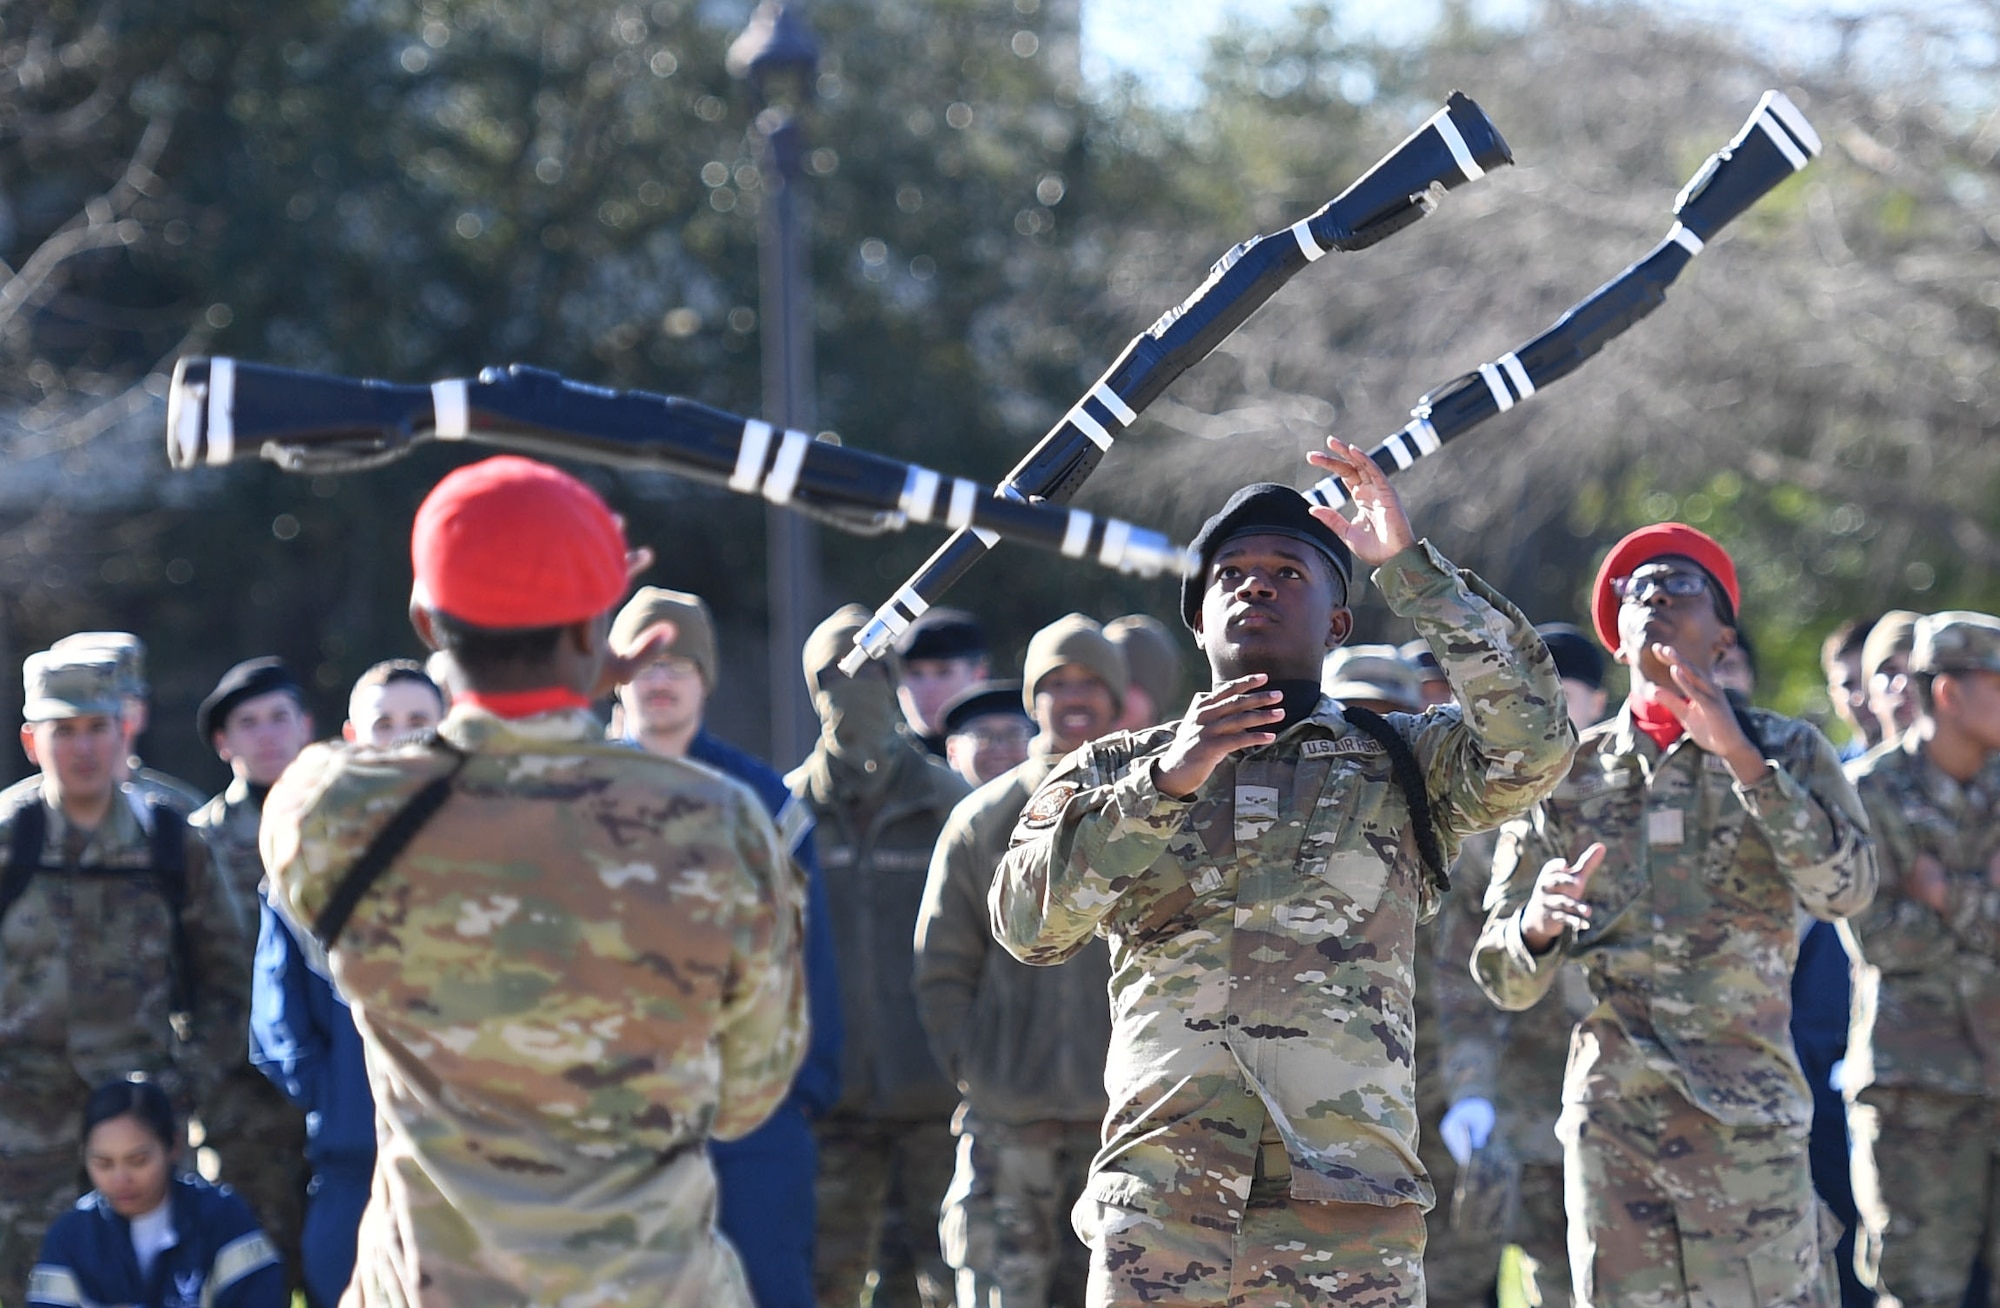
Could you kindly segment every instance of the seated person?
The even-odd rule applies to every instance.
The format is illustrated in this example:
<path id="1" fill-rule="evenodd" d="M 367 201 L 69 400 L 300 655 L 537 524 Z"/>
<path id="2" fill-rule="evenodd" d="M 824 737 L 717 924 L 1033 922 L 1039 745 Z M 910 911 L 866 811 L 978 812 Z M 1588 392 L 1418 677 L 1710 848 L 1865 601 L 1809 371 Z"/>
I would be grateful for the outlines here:
<path id="1" fill-rule="evenodd" d="M 245 1203 L 232 1192 L 177 1170 L 183 1135 L 166 1094 L 155 1082 L 121 1079 L 101 1085 L 86 1101 L 83 1120 L 84 1164 L 94 1188 L 50 1228 L 28 1281 L 27 1302 L 30 1308 L 78 1308 L 93 1304 L 131 1305 L 135 1308 L 174 1308 L 198 1304 L 208 1308 L 283 1308 L 289 1301 L 282 1264 Z"/>

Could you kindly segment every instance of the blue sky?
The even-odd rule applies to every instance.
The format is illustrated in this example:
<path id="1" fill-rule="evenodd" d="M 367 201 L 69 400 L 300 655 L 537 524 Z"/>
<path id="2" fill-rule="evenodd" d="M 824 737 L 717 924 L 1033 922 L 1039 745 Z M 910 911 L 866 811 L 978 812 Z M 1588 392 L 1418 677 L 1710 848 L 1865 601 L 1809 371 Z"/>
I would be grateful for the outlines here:
<path id="1" fill-rule="evenodd" d="M 1095 81 L 1114 71 L 1132 71 L 1170 103 L 1185 103 L 1195 96 L 1195 78 L 1208 38 L 1232 15 L 1253 23 L 1277 23 L 1299 0 L 1083 0 L 1084 74 Z M 1760 0 L 1750 7 L 1730 0 L 1652 0 L 1656 5 L 1714 21 L 1734 23 L 1781 64 L 1809 63 L 1830 53 L 1835 17 L 1886 13 L 1891 7 L 1887 0 Z M 1327 0 L 1341 21 L 1388 40 L 1409 39 L 1429 29 L 1440 11 L 1439 0 Z M 1501 23 L 1528 22 L 1537 0 L 1471 0 L 1474 17 Z M 1962 5 L 1964 0 L 1935 0 L 1927 11 L 1935 19 Z"/>

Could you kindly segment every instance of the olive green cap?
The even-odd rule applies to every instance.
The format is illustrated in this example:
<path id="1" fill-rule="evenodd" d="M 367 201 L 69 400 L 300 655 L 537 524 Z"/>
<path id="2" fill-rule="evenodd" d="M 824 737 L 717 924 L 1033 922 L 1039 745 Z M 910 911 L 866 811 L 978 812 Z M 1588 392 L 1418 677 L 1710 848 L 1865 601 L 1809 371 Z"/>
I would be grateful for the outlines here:
<path id="1" fill-rule="evenodd" d="M 149 693 L 145 670 L 146 647 L 143 641 L 132 633 L 112 631 L 90 631 L 75 633 L 55 641 L 50 648 L 51 653 L 98 649 L 114 656 L 119 666 L 119 694 L 144 699 Z"/>
<path id="2" fill-rule="evenodd" d="M 1980 612 L 1956 610 L 1926 615 L 1916 623 L 1909 667 L 1910 672 L 1934 675 L 1977 671 L 2000 672 L 2000 618 Z"/>
<path id="3" fill-rule="evenodd" d="M 1129 675 L 1124 655 L 1095 620 L 1074 611 L 1038 631 L 1031 639 L 1024 658 L 1022 706 L 1032 715 L 1037 684 L 1064 664 L 1080 665 L 1101 680 L 1111 693 L 1115 705 L 1122 706 Z"/>
<path id="4" fill-rule="evenodd" d="M 718 671 L 718 657 L 713 619 L 704 600 L 693 593 L 646 585 L 636 592 L 616 616 L 610 631 L 610 647 L 621 656 L 628 656 L 636 649 L 644 632 L 659 622 L 672 623 L 675 634 L 663 654 L 687 658 L 695 664 L 705 689 L 714 690 Z"/>
<path id="5" fill-rule="evenodd" d="M 1416 670 L 1403 659 L 1395 646 L 1384 644 L 1345 647 L 1330 654 L 1325 662 L 1322 683 L 1323 693 L 1337 699 L 1385 701 L 1407 711 L 1420 711 L 1424 704 L 1420 678 Z"/>
<path id="6" fill-rule="evenodd" d="M 119 681 L 120 665 L 113 655 L 98 649 L 75 649 L 58 652 L 53 650 L 31 654 L 24 662 L 23 674 L 25 697 L 23 720 L 31 723 L 66 719 L 98 714 L 119 717 L 123 706 Z"/>

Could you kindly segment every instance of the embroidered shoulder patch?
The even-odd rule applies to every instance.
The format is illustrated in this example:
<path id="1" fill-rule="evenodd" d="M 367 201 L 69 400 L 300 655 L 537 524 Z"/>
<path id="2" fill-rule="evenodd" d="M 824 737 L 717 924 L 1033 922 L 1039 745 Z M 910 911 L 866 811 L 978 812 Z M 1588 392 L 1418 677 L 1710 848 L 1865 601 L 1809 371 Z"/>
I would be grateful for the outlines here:
<path id="1" fill-rule="evenodd" d="M 1042 789 L 1033 798 L 1022 816 L 1021 825 L 1029 829 L 1044 829 L 1057 823 L 1070 800 L 1082 791 L 1082 787 L 1074 782 L 1062 781 Z"/>
<path id="2" fill-rule="evenodd" d="M 1381 755 L 1386 751 L 1380 742 L 1366 736 L 1348 736 L 1332 740 L 1318 739 L 1305 741 L 1301 747 L 1301 754 L 1304 758 Z"/>

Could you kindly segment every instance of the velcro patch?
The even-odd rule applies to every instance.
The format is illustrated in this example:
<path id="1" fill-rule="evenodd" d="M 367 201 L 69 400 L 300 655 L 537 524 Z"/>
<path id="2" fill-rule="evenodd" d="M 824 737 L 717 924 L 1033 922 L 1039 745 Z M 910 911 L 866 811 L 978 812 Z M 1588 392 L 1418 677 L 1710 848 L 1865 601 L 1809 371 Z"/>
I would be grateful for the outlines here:
<path id="1" fill-rule="evenodd" d="M 1303 758 L 1382 755 L 1385 751 L 1384 746 L 1377 740 L 1363 736 L 1349 736 L 1333 740 L 1319 739 L 1305 741 L 1300 749 Z"/>
<path id="2" fill-rule="evenodd" d="M 1069 801 L 1082 791 L 1082 787 L 1074 782 L 1062 781 L 1044 788 L 1035 795 L 1021 817 L 1021 826 L 1030 829 L 1042 829 L 1053 826 L 1058 822 Z"/>

